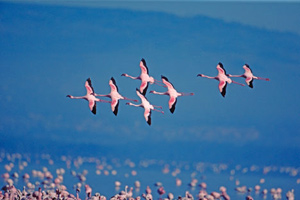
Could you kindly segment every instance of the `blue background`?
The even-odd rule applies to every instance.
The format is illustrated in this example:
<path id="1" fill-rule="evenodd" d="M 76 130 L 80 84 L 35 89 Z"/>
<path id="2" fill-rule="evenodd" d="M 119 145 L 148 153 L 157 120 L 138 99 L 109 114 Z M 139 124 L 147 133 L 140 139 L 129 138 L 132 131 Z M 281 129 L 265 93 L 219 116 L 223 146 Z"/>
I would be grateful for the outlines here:
<path id="1" fill-rule="evenodd" d="M 103 3 L 95 6 L 92 2 L 86 4 L 73 2 L 75 4 L 25 3 L 0 2 L 0 111 L 0 137 L 2 150 L 12 152 L 51 153 L 55 155 L 61 153 L 143 158 L 153 158 L 234 163 L 274 164 L 299 166 L 300 144 L 299 92 L 298 85 L 299 80 L 300 48 L 299 24 L 294 9 L 299 8 L 299 3 L 247 3 L 237 2 L 212 4 L 200 2 L 173 4 L 169 2 L 119 3 Z M 194 92 L 195 96 L 178 98 L 177 106 L 174 115 L 168 111 L 168 97 L 151 94 L 146 95 L 152 104 L 164 106 L 165 115 L 154 112 L 152 116 L 152 126 L 148 126 L 143 117 L 143 110 L 125 105 L 125 101 L 120 102 L 119 113 L 117 117 L 111 112 L 109 104 L 99 103 L 96 117 L 89 111 L 87 102 L 83 100 L 71 100 L 65 97 L 68 93 L 75 96 L 85 95 L 84 81 L 90 76 L 96 93 L 110 93 L 108 82 L 111 77 L 115 78 L 121 94 L 128 97 L 138 99 L 134 90 L 141 82 L 120 76 L 123 72 L 136 76 L 140 75 L 139 60 L 145 58 L 151 75 L 158 79 L 163 75 L 167 77 L 179 92 Z M 196 77 L 199 72 L 213 76 L 217 75 L 216 64 L 221 61 L 229 74 L 243 74 L 242 66 L 248 62 L 255 75 L 270 78 L 269 82 L 255 80 L 253 89 L 232 84 L 227 87 L 226 99 L 219 94 L 217 81 Z M 150 85 L 148 90 L 165 91 L 162 87 Z M 237 82 L 245 83 L 244 79 L 234 78 Z M 239 8 L 246 8 L 243 16 Z M 255 9 L 258 14 L 248 15 Z M 268 21 L 276 22 L 277 26 Z"/>

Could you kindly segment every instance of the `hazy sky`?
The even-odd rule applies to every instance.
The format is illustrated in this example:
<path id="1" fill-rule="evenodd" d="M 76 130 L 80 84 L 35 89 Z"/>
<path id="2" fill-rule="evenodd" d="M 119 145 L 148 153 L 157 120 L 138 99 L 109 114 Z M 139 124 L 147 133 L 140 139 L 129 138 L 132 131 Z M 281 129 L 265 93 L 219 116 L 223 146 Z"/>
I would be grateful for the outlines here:
<path id="1" fill-rule="evenodd" d="M 181 2 L 131 2 L 127 3 L 115 2 L 105 2 L 97 3 L 90 1 L 81 6 L 83 1 L 65 1 L 63 6 L 51 1 L 34 3 L 0 3 L 0 40 L 1 94 L 0 98 L 1 114 L 0 134 L 5 141 L 21 142 L 24 136 L 34 141 L 50 141 L 54 143 L 112 145 L 127 144 L 186 143 L 195 146 L 209 144 L 235 146 L 251 145 L 251 151 L 259 152 L 262 146 L 299 149 L 300 136 L 299 91 L 296 84 L 300 75 L 299 62 L 300 45 L 299 34 L 299 8 L 299 3 L 265 3 Z M 109 93 L 108 81 L 112 76 L 116 79 L 121 95 L 138 99 L 134 89 L 139 86 L 139 81 L 120 76 L 123 72 L 137 77 L 140 72 L 139 63 L 141 58 L 145 58 L 152 76 L 159 79 L 162 74 L 168 78 L 179 92 L 195 92 L 195 97 L 179 97 L 175 113 L 171 114 L 167 108 L 168 97 L 151 94 L 147 94 L 147 98 L 155 105 L 162 105 L 166 114 L 153 113 L 152 120 L 153 124 L 149 128 L 144 119 L 142 109 L 126 106 L 124 101 L 120 102 L 119 115 L 114 117 L 109 105 L 98 104 L 98 112 L 95 117 L 88 109 L 87 101 L 81 100 L 74 100 L 66 98 L 67 93 L 76 96 L 85 94 L 84 82 L 90 76 L 96 93 Z M 232 84 L 228 86 L 226 98 L 222 97 L 218 91 L 217 81 L 196 77 L 198 73 L 217 76 L 216 64 L 222 61 L 228 73 L 235 74 L 243 74 L 242 64 L 248 63 L 257 76 L 268 77 L 271 81 L 255 81 L 253 89 Z M 162 87 L 151 85 L 148 90 L 165 91 Z M 234 80 L 245 83 L 243 78 Z"/>
<path id="2" fill-rule="evenodd" d="M 279 1 L 270 0 L 262 1 L 251 0 L 245 1 L 225 1 L 221 0 L 217 1 L 203 1 L 199 0 L 185 1 L 149 1 L 145 0 L 137 1 L 96 1 L 90 0 L 86 1 L 82 0 L 59 0 L 61 1 L 53 0 L 38 0 L 34 1 L 30 0 L 3 0 L 10 2 L 27 2 L 39 4 L 60 5 L 74 6 L 96 8 L 102 7 L 103 8 L 121 8 L 142 11 L 157 11 L 175 14 L 179 16 L 190 16 L 203 15 L 224 20 L 228 22 L 236 22 L 262 28 L 266 28 L 272 30 L 285 31 L 294 32 L 300 34 L 300 23 L 300 15 L 299 11 L 300 7 L 300 0 Z"/>

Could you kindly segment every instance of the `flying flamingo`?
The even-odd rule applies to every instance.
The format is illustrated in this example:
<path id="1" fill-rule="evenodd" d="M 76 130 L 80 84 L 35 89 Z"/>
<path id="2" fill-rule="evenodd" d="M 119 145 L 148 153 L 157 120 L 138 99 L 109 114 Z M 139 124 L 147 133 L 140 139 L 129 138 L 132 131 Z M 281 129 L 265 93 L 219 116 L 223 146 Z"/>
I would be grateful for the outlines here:
<path id="1" fill-rule="evenodd" d="M 95 94 L 95 96 L 102 96 L 111 98 L 111 108 L 114 114 L 117 116 L 119 104 L 119 100 L 128 100 L 136 102 L 138 102 L 138 100 L 136 100 L 130 99 L 119 94 L 117 85 L 115 79 L 112 77 L 109 81 L 109 83 L 111 90 L 110 94 L 104 95 L 99 94 Z"/>
<path id="2" fill-rule="evenodd" d="M 96 98 L 94 94 L 94 90 L 92 86 L 91 80 L 92 79 L 88 78 L 85 83 L 86 91 L 87 89 L 87 94 L 84 96 L 76 96 L 69 95 L 65 96 L 68 97 L 72 99 L 84 99 L 88 101 L 89 103 L 89 107 L 92 113 L 95 114 L 96 114 L 96 102 L 100 102 L 111 103 L 108 101 L 101 100 L 97 98 Z"/>
<path id="3" fill-rule="evenodd" d="M 228 74 L 229 77 L 241 77 L 245 78 L 245 80 L 247 84 L 250 88 L 253 88 L 253 81 L 254 79 L 263 80 L 269 81 L 271 79 L 267 78 L 257 77 L 253 75 L 252 71 L 248 64 L 245 64 L 243 67 L 245 71 L 244 74 L 240 75 L 234 75 Z"/>
<path id="4" fill-rule="evenodd" d="M 153 84 L 157 84 L 158 80 L 155 80 L 153 77 L 149 76 L 149 70 L 146 64 L 146 62 L 144 58 L 142 58 L 140 62 L 141 73 L 140 76 L 136 77 L 134 77 L 124 73 L 120 76 L 123 76 L 128 77 L 132 79 L 137 79 L 142 81 L 142 82 L 140 86 L 140 92 L 145 96 L 148 87 L 148 83 Z"/>
<path id="5" fill-rule="evenodd" d="M 142 102 L 140 103 L 142 104 L 135 105 L 137 104 L 133 104 L 130 102 L 126 103 L 126 105 L 129 105 L 137 107 L 143 107 L 145 109 L 144 114 L 145 119 L 148 124 L 151 125 L 151 110 L 157 111 L 158 112 L 162 112 L 160 113 L 164 114 L 164 112 L 160 110 L 155 109 L 155 107 L 158 108 L 162 109 L 162 107 L 161 106 L 157 106 L 151 105 L 145 96 L 137 89 L 136 88 L 136 92 L 137 94 L 140 98 Z"/>
<path id="6" fill-rule="evenodd" d="M 215 79 L 219 81 L 219 90 L 222 96 L 225 97 L 226 91 L 227 83 L 234 83 L 242 86 L 246 86 L 245 85 L 234 81 L 230 79 L 226 73 L 226 70 L 224 68 L 222 63 L 220 61 L 217 66 L 218 74 L 216 77 L 212 77 L 201 74 L 196 75 L 199 76 L 211 79 Z"/>
<path id="7" fill-rule="evenodd" d="M 169 89 L 165 92 L 162 92 L 150 91 L 150 93 L 162 95 L 168 95 L 170 96 L 169 103 L 169 108 L 171 113 L 174 113 L 175 109 L 175 106 L 177 102 L 177 97 L 182 96 L 190 96 L 195 94 L 193 93 L 181 93 L 177 92 L 172 84 L 165 76 L 161 76 L 162 80 L 162 81 L 166 86 Z"/>

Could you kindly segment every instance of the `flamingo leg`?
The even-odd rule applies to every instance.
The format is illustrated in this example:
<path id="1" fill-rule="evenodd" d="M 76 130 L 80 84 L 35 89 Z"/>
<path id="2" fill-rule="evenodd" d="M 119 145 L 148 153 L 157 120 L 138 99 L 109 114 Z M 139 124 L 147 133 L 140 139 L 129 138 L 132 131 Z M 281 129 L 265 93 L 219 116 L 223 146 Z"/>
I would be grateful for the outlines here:
<path id="1" fill-rule="evenodd" d="M 240 83 L 237 82 L 232 80 L 232 83 L 239 84 L 237 85 L 246 86 L 244 84 Z"/>
<path id="2" fill-rule="evenodd" d="M 132 99 L 125 97 L 123 97 L 125 101 L 126 100 L 133 101 L 134 102 L 138 102 L 138 100 Z"/>

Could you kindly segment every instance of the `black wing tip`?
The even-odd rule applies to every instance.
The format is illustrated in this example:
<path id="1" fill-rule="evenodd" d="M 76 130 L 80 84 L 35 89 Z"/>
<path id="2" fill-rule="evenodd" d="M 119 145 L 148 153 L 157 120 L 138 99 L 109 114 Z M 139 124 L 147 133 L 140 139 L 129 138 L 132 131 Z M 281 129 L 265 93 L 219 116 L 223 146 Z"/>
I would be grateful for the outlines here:
<path id="1" fill-rule="evenodd" d="M 146 95 L 149 84 L 148 82 L 147 85 L 142 92 L 143 95 L 145 96 Z"/>
<path id="2" fill-rule="evenodd" d="M 147 122 L 150 127 L 151 124 L 151 117 L 149 115 Z"/>
<path id="3" fill-rule="evenodd" d="M 116 117 L 118 113 L 118 112 L 119 111 L 115 110 L 113 112 Z"/>
<path id="4" fill-rule="evenodd" d="M 87 78 L 87 80 L 85 80 L 89 83 L 90 87 L 92 85 L 91 80 L 91 78 Z"/>
<path id="5" fill-rule="evenodd" d="M 168 81 L 168 78 L 165 76 L 161 75 L 161 79 L 166 79 L 164 80 Z"/>
<path id="6" fill-rule="evenodd" d="M 146 62 L 144 58 L 142 58 L 141 61 L 146 68 L 147 66 Z"/>
<path id="7" fill-rule="evenodd" d="M 252 72 L 252 70 L 248 64 L 247 63 L 243 64 Z"/>
<path id="8" fill-rule="evenodd" d="M 177 103 L 177 98 L 174 103 L 170 109 L 170 112 L 173 114 L 175 110 L 175 107 Z"/>
<path id="9" fill-rule="evenodd" d="M 119 102 L 118 100 L 117 106 L 116 104 L 115 108 L 113 112 L 116 117 L 118 113 Z"/>
<path id="10" fill-rule="evenodd" d="M 114 78 L 112 76 L 111 79 L 110 79 L 116 87 L 116 88 L 118 92 L 118 87 Z"/>
<path id="11" fill-rule="evenodd" d="M 141 93 L 144 97 L 146 94 L 146 90 L 145 90 Z"/>
<path id="12" fill-rule="evenodd" d="M 249 87 L 252 88 L 253 88 L 253 78 L 249 83 Z"/>
<path id="13" fill-rule="evenodd" d="M 226 82 L 225 86 L 224 86 L 222 91 L 221 94 L 225 99 L 226 92 L 227 82 Z"/>
<path id="14" fill-rule="evenodd" d="M 90 78 L 88 78 L 87 81 L 93 92 L 94 92 L 94 87 L 93 89 L 92 83 Z"/>

